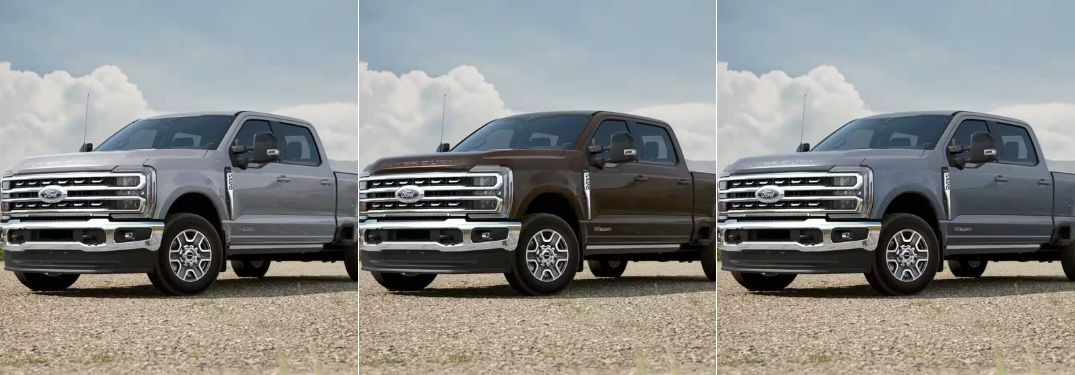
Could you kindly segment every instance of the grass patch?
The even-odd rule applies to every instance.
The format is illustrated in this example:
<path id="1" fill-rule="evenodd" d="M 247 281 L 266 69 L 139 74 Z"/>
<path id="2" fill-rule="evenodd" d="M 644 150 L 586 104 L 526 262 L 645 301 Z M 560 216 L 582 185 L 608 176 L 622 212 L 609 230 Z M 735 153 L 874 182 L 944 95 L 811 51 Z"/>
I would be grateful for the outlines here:
<path id="1" fill-rule="evenodd" d="M 732 367 L 737 367 L 751 365 L 764 365 L 768 363 L 760 358 L 752 356 L 746 356 L 744 357 L 733 358 L 728 360 L 723 363 L 725 366 Z"/>
<path id="2" fill-rule="evenodd" d="M 448 364 L 459 364 L 468 363 L 473 360 L 473 356 L 469 354 L 460 352 L 458 353 L 450 353 L 444 358 L 444 362 Z"/>
<path id="3" fill-rule="evenodd" d="M 95 353 L 86 358 L 84 362 L 90 364 L 105 364 L 110 363 L 115 361 L 115 359 L 112 355 L 104 353 Z"/>
<path id="4" fill-rule="evenodd" d="M 20 367 L 32 365 L 39 365 L 48 364 L 47 360 L 40 357 L 34 356 L 21 356 L 5 362 L 3 363 L 12 367 Z"/>
<path id="5" fill-rule="evenodd" d="M 644 356 L 640 353 L 635 353 L 634 358 L 635 370 L 635 374 L 639 375 L 643 375 L 647 373 L 647 369 Z"/>
<path id="6" fill-rule="evenodd" d="M 832 356 L 824 353 L 811 353 L 805 358 L 804 363 L 809 364 L 822 364 L 832 362 L 833 360 Z"/>
<path id="7" fill-rule="evenodd" d="M 2 248 L 0 248 L 0 261 L 3 261 L 4 257 L 4 252 Z"/>
<path id="8" fill-rule="evenodd" d="M 291 368 L 290 363 L 286 355 L 282 353 L 278 353 L 277 358 L 277 362 L 280 374 L 285 375 L 291 374 Z"/>
<path id="9" fill-rule="evenodd" d="M 394 356 L 388 355 L 379 356 L 362 360 L 360 364 L 371 367 L 375 367 L 389 365 L 402 365 L 405 363 L 403 359 Z"/>

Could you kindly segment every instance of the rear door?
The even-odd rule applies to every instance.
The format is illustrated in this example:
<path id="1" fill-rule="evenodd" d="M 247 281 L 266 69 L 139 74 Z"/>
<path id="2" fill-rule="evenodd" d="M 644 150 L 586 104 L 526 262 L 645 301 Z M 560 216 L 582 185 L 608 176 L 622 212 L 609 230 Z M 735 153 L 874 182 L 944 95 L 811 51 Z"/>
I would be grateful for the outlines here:
<path id="1" fill-rule="evenodd" d="M 275 176 L 276 186 L 274 208 L 281 231 L 280 235 L 284 243 L 299 244 L 311 244 L 312 248 L 332 241 L 336 225 L 335 217 L 336 199 L 336 180 L 328 161 L 316 141 L 312 129 L 304 125 L 280 122 L 272 122 L 273 132 L 277 139 L 280 151 L 279 174 Z"/>
<path id="2" fill-rule="evenodd" d="M 634 234 L 634 242 L 641 244 L 649 243 L 664 244 L 674 247 L 689 241 L 693 224 L 692 215 L 693 194 L 691 177 L 685 160 L 681 160 L 677 145 L 669 129 L 665 126 L 634 121 L 628 125 L 637 144 L 639 161 L 628 166 L 629 173 L 633 174 L 637 185 L 636 204 L 632 206 L 631 221 L 639 223 L 638 232 Z"/>
<path id="3" fill-rule="evenodd" d="M 994 139 L 999 161 L 997 167 L 1000 183 L 1000 193 L 1004 198 L 990 203 L 996 206 L 1003 216 L 997 220 L 1004 223 L 1006 239 L 999 239 L 995 242 L 999 244 L 1012 243 L 1025 243 L 1038 244 L 1046 242 L 1051 238 L 1053 226 L 1052 215 L 1052 178 L 1045 164 L 1041 162 L 1028 128 L 1023 125 L 995 122 L 989 122 L 990 132 Z"/>

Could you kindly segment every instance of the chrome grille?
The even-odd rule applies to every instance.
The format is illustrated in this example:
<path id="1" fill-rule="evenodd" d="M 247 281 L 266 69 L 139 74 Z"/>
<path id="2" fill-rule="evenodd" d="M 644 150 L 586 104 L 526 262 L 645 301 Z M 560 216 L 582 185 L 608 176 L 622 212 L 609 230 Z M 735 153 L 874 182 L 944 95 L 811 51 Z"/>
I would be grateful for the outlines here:
<path id="1" fill-rule="evenodd" d="M 849 172 L 829 172 L 807 173 L 806 172 L 747 175 L 725 177 L 719 181 L 718 208 L 722 214 L 732 217 L 793 215 L 808 216 L 834 214 L 854 214 L 861 213 L 865 210 L 869 192 L 868 187 L 867 173 Z"/>
<path id="2" fill-rule="evenodd" d="M 462 215 L 474 213 L 503 213 L 506 207 L 505 203 L 510 193 L 510 172 L 432 172 L 411 174 L 373 176 L 361 178 L 359 195 L 361 214 L 373 216 L 411 215 L 429 214 L 434 215 Z M 398 194 L 401 190 L 407 190 L 420 195 L 403 200 Z"/>
<path id="3" fill-rule="evenodd" d="M 95 173 L 59 173 L 15 176 L 3 178 L 0 182 L 0 208 L 5 216 L 21 217 L 40 216 L 105 215 L 115 213 L 141 213 L 147 206 L 148 188 L 149 180 L 145 174 L 133 173 L 93 172 Z M 41 196 L 41 191 L 46 189 L 55 192 L 62 192 L 62 196 L 52 199 L 46 199 Z"/>

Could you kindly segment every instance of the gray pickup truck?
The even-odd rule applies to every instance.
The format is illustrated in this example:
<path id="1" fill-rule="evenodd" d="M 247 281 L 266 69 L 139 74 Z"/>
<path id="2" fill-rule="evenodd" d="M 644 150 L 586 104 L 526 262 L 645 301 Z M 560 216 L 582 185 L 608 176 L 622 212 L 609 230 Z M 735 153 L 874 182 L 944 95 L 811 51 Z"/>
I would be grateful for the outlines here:
<path id="1" fill-rule="evenodd" d="M 823 273 L 864 273 L 870 285 L 883 294 L 907 294 L 921 291 L 942 268 L 943 259 L 957 277 L 981 277 L 989 261 L 1060 261 L 1066 277 L 1075 281 L 1075 249 L 1072 245 L 1072 227 L 1075 214 L 1075 175 L 1050 170 L 1029 124 L 1015 119 L 965 111 L 937 111 L 885 114 L 850 121 L 810 149 L 809 144 L 799 145 L 798 153 L 744 158 L 725 168 L 718 183 L 718 246 L 722 255 L 722 268 L 749 290 L 781 290 L 790 284 L 798 274 Z"/>
<path id="2" fill-rule="evenodd" d="M 136 120 L 111 136 L 96 149 L 90 144 L 83 145 L 80 153 L 32 157 L 20 160 L 0 178 L 0 244 L 5 252 L 5 270 L 12 271 L 23 284 L 36 292 L 68 289 L 83 273 L 146 273 L 156 289 L 174 295 L 198 293 L 208 288 L 231 259 L 233 271 L 240 277 L 264 277 L 271 261 L 343 261 L 352 280 L 357 280 L 357 247 L 354 237 L 357 213 L 357 173 L 334 172 L 313 126 L 303 120 L 263 113 L 240 111 L 166 115 Z"/>

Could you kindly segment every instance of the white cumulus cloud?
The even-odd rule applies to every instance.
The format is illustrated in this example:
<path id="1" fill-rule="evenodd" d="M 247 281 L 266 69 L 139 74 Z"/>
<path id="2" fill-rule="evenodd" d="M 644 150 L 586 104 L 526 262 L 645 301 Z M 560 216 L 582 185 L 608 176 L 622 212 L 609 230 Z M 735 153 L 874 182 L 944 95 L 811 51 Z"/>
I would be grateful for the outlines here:
<path id="1" fill-rule="evenodd" d="M 682 148 L 685 156 L 688 160 L 707 161 L 714 161 L 716 146 L 715 137 L 716 131 L 715 124 L 717 115 L 715 105 L 711 103 L 683 103 L 681 104 L 672 104 L 658 105 L 640 108 L 630 111 L 630 113 L 659 119 L 671 125 Z M 712 170 L 710 166 L 707 170 Z"/>
<path id="2" fill-rule="evenodd" d="M 1075 104 L 1058 102 L 1051 103 L 1021 104 L 994 109 L 991 113 L 1014 118 L 1028 122 L 1032 127 L 1046 157 L 1053 160 L 1075 160 L 1075 150 L 1071 146 L 1075 141 L 1075 135 L 1072 131 L 1072 126 L 1075 121 Z"/>
<path id="3" fill-rule="evenodd" d="M 798 144 L 802 119 L 804 93 L 809 92 L 806 111 L 806 129 L 804 141 L 814 144 L 836 128 L 851 120 L 871 113 L 856 89 L 834 66 L 819 66 L 804 75 L 792 77 L 782 71 L 773 71 L 759 75 L 752 72 L 731 70 L 725 62 L 718 62 L 717 72 L 718 102 L 717 110 L 718 170 L 740 158 L 780 152 L 792 152 Z"/>
<path id="4" fill-rule="evenodd" d="M 358 109 L 356 103 L 323 103 L 321 104 L 309 104 L 292 106 L 275 110 L 272 113 L 298 118 L 307 121 L 314 125 L 329 157 L 334 160 L 344 160 L 353 161 L 357 159 L 358 150 L 356 141 L 358 129 L 357 123 Z"/>

